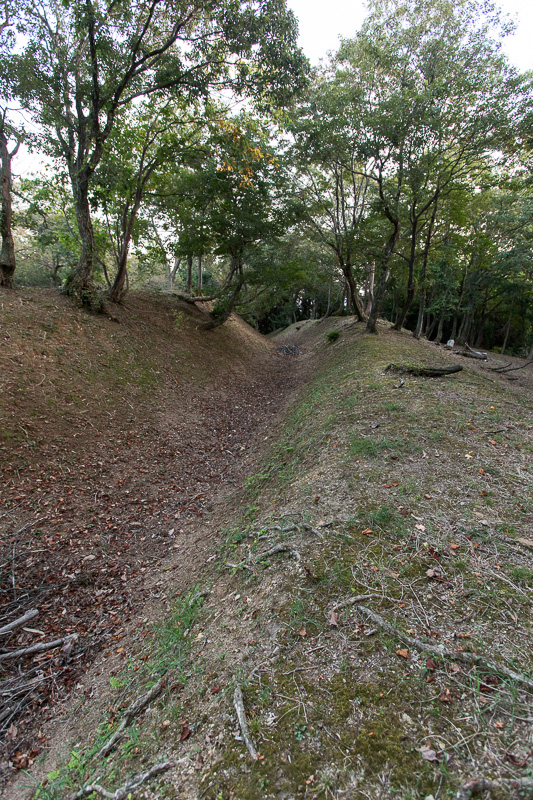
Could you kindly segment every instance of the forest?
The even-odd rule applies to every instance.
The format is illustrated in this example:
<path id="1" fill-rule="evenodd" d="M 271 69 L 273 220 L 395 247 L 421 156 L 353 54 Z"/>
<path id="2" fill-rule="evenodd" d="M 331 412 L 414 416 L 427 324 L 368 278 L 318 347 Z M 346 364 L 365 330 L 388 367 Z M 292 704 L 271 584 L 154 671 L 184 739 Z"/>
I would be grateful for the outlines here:
<path id="1" fill-rule="evenodd" d="M 533 351 L 533 190 L 533 74 L 516 71 L 501 48 L 512 27 L 496 5 L 475 0 L 370 0 L 365 23 L 318 68 L 312 69 L 297 43 L 297 20 L 282 0 L 101 0 L 44 0 L 38 3 L 6 0 L 0 31 L 0 143 L 2 174 L 0 285 L 56 286 L 76 303 L 98 313 L 106 303 L 121 303 L 129 290 L 143 287 L 212 301 L 209 326 L 221 325 L 234 309 L 263 334 L 302 319 L 353 314 L 374 332 L 378 316 L 431 341 L 448 341 L 531 358 Z M 41 166 L 31 177 L 17 178 L 17 162 L 23 149 Z"/>

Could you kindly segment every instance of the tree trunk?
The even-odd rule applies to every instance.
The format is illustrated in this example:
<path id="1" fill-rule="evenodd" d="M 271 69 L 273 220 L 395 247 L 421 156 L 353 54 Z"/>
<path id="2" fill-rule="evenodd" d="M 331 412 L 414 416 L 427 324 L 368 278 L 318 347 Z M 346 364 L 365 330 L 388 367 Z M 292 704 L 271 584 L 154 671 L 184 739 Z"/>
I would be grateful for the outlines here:
<path id="1" fill-rule="evenodd" d="M 505 333 L 504 341 L 502 346 L 501 355 L 504 355 L 506 350 L 510 331 L 511 324 L 511 320 L 512 312 L 509 314 L 509 318 L 506 326 Z"/>
<path id="2" fill-rule="evenodd" d="M 210 320 L 205 327 L 211 329 L 218 327 L 225 323 L 233 311 L 244 283 L 242 256 L 241 254 L 231 255 L 231 265 L 228 286 L 235 275 L 237 276 L 233 289 L 230 294 L 225 300 L 221 302 L 218 308 L 216 303 L 210 315 Z"/>
<path id="3" fill-rule="evenodd" d="M 71 173 L 71 178 L 75 203 L 75 209 L 78 229 L 80 236 L 82 251 L 77 267 L 67 280 L 65 286 L 66 291 L 79 306 L 85 306 L 96 313 L 103 309 L 103 301 L 94 284 L 95 248 L 94 232 L 91 217 L 89 201 L 89 183 L 87 175 L 78 173 L 73 166 Z"/>
<path id="4" fill-rule="evenodd" d="M 367 281 L 365 289 L 364 309 L 364 313 L 368 316 L 371 312 L 373 303 L 374 294 L 375 278 L 375 262 L 373 261 L 368 268 Z"/>
<path id="5" fill-rule="evenodd" d="M 188 294 L 192 294 L 192 277 L 193 259 L 193 255 L 187 255 L 187 268 L 186 287 L 186 291 Z"/>
<path id="6" fill-rule="evenodd" d="M 202 292 L 203 286 L 203 272 L 202 255 L 198 255 L 198 270 L 197 291 L 199 295 Z"/>
<path id="7" fill-rule="evenodd" d="M 348 288 L 350 304 L 359 322 L 365 321 L 365 317 L 361 300 L 358 293 L 353 274 L 352 268 L 350 264 L 342 265 L 343 272 L 346 282 Z"/>
<path id="8" fill-rule="evenodd" d="M 12 205 L 11 194 L 12 184 L 11 161 L 18 149 L 18 144 L 13 152 L 9 152 L 7 138 L 3 126 L 3 121 L 0 121 L 0 131 L 1 189 L 0 232 L 2 240 L 2 247 L 0 253 L 0 287 L 13 288 L 13 277 L 16 267 L 15 250 L 12 232 Z"/>
<path id="9" fill-rule="evenodd" d="M 388 280 L 390 271 L 390 261 L 400 234 L 400 219 L 394 220 L 394 227 L 386 246 L 378 284 L 377 288 L 374 293 L 374 298 L 371 312 L 368 318 L 366 329 L 368 333 L 377 333 L 376 325 L 385 295 Z"/>
<path id="10" fill-rule="evenodd" d="M 396 322 L 393 326 L 394 330 L 401 331 L 412 303 L 415 295 L 414 274 L 414 270 L 416 258 L 416 248 L 418 229 L 417 223 L 418 219 L 412 224 L 411 235 L 411 243 L 410 247 L 408 279 L 406 295 L 406 299 Z"/>
<path id="11" fill-rule="evenodd" d="M 169 269 L 169 291 L 173 291 L 176 275 L 181 263 L 181 257 L 176 256 L 174 260 L 174 264 L 172 268 L 173 269 Z"/>
<path id="12" fill-rule="evenodd" d="M 441 312 L 439 319 L 438 327 L 436 336 L 435 340 L 437 343 L 441 343 L 443 335 L 443 331 L 446 311 L 446 307 L 444 306 Z"/>

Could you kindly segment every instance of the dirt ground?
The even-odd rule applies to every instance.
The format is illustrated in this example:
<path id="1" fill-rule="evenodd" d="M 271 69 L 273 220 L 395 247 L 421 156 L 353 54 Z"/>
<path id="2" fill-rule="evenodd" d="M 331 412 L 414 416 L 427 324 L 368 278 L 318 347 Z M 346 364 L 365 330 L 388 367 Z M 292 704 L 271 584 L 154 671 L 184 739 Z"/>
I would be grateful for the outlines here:
<path id="1" fill-rule="evenodd" d="M 96 657 L 126 656 L 125 638 L 146 605 L 161 595 L 157 585 L 160 566 L 173 553 L 173 581 L 188 586 L 217 542 L 208 521 L 247 470 L 258 440 L 296 382 L 292 361 L 238 319 L 213 332 L 198 332 L 203 312 L 173 298 L 132 296 L 108 318 L 95 318 L 77 310 L 54 291 L 28 290 L 0 294 L 0 469 L 3 477 L 0 498 L 0 541 L 1 555 L 0 626 L 35 608 L 40 616 L 1 640 L 6 649 L 20 648 L 76 634 L 75 645 L 33 657 L 21 675 L 18 662 L 2 663 L 0 782 L 5 786 L 15 771 L 27 768 L 47 746 L 46 723 L 57 716 L 57 705 L 79 686 L 79 679 Z"/>

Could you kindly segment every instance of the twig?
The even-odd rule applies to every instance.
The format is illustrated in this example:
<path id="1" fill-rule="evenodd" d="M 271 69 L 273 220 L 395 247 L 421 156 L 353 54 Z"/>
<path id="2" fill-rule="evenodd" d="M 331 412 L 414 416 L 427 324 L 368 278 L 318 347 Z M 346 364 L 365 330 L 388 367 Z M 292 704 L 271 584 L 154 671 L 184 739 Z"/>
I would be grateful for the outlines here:
<path id="1" fill-rule="evenodd" d="M 165 685 L 165 679 L 163 676 L 150 690 L 132 703 L 126 711 L 123 719 L 119 727 L 108 742 L 101 748 L 98 754 L 98 758 L 107 757 L 118 740 L 122 738 L 124 730 L 132 721 L 138 715 L 156 698 L 161 694 Z"/>
<path id="2" fill-rule="evenodd" d="M 236 570 L 241 569 L 245 569 L 251 572 L 254 572 L 254 569 L 249 565 L 245 562 L 241 562 L 237 564 L 232 563 L 230 562 L 226 562 L 226 567 Z"/>
<path id="3" fill-rule="evenodd" d="M 358 610 L 364 613 L 378 625 L 411 646 L 430 653 L 439 655 L 442 659 L 458 660 L 469 665 L 481 667 L 491 672 L 501 674 L 533 690 L 533 679 L 508 668 L 504 665 L 494 663 L 489 661 L 482 656 L 469 652 L 451 650 L 441 645 L 425 643 L 421 640 L 405 635 L 388 622 L 380 615 L 364 606 L 357 605 Z"/>
<path id="4" fill-rule="evenodd" d="M 341 602 L 334 606 L 333 610 L 337 611 L 343 608 L 351 606 L 366 600 L 373 599 L 389 599 L 382 595 L 376 594 L 366 594 L 364 595 L 358 595 Z"/>
<path id="5" fill-rule="evenodd" d="M 24 614 L 23 616 L 0 628 L 0 635 L 6 634 L 19 627 L 23 625 L 27 622 L 39 615 L 39 611 L 36 609 L 32 609 Z"/>
<path id="6" fill-rule="evenodd" d="M 129 779 L 125 784 L 113 792 L 107 790 L 97 783 L 92 784 L 84 787 L 73 796 L 72 800 L 79 800 L 94 793 L 110 800 L 125 800 L 134 791 L 148 781 L 173 768 L 184 761 L 184 759 L 179 761 L 173 760 L 161 763 L 154 766 L 146 772 L 138 774 Z"/>
<path id="7" fill-rule="evenodd" d="M 65 644 L 78 638 L 78 634 L 74 633 L 60 639 L 50 642 L 42 642 L 29 647 L 7 652 L 0 654 L 0 662 L 3 661 L 18 658 L 37 653 L 45 652 Z"/>
<path id="8" fill-rule="evenodd" d="M 47 516 L 44 516 L 32 522 L 26 524 L 22 527 L 16 531 L 1 537 L 0 540 L 11 539 L 9 538 L 15 537 L 19 535 L 28 529 L 29 529 L 48 518 Z"/>
<path id="9" fill-rule="evenodd" d="M 251 757 L 254 761 L 258 759 L 258 754 L 254 746 L 250 736 L 246 716 L 242 691 L 240 685 L 235 688 L 233 700 L 234 705 L 244 741 Z"/>
<path id="10" fill-rule="evenodd" d="M 286 552 L 290 552 L 296 557 L 297 561 L 301 561 L 301 557 L 300 553 L 296 550 L 285 544 L 278 543 L 268 550 L 258 555 L 255 560 L 255 563 L 257 563 L 264 559 L 273 555 L 277 553 Z"/>
<path id="11" fill-rule="evenodd" d="M 485 791 L 493 791 L 501 788 L 500 784 L 481 777 L 469 781 L 462 786 L 456 796 L 456 800 L 470 800 L 471 797 L 478 795 Z"/>

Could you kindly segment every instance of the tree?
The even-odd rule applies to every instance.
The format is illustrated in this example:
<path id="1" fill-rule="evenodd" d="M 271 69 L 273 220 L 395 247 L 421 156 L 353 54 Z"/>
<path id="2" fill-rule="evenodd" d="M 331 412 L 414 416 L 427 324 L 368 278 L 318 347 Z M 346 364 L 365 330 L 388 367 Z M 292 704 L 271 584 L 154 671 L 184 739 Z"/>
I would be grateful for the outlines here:
<path id="1" fill-rule="evenodd" d="M 120 111 L 138 98 L 170 92 L 183 100 L 208 95 L 212 87 L 230 87 L 236 92 L 255 96 L 261 103 L 284 102 L 303 84 L 306 60 L 295 45 L 297 28 L 294 16 L 286 8 L 284 0 L 218 0 L 106 0 L 98 4 L 91 0 L 21 2 L 18 11 L 18 25 L 23 34 L 20 51 L 2 58 L 2 74 L 10 76 L 12 90 L 44 130 L 43 139 L 49 153 L 63 158 L 69 173 L 82 249 L 79 265 L 71 277 L 68 289 L 78 302 L 97 308 L 101 305 L 94 286 L 95 248 L 90 202 L 91 185 Z"/>
<path id="2" fill-rule="evenodd" d="M 386 224 L 380 246 L 373 246 L 372 260 L 376 267 L 375 285 L 367 327 L 374 332 L 394 260 L 405 229 L 410 250 L 405 257 L 408 267 L 406 299 L 397 323 L 401 327 L 415 295 L 415 267 L 420 264 L 423 283 L 440 200 L 466 177 L 475 182 L 475 168 L 489 148 L 496 152 L 509 125 L 515 123 L 522 101 L 516 76 L 500 52 L 500 42 L 491 35 L 496 28 L 506 31 L 491 5 L 468 0 L 452 4 L 445 0 L 376 0 L 370 4 L 371 13 L 354 39 L 344 41 L 328 72 L 317 80 L 318 114 L 308 122 L 307 142 L 321 141 L 321 150 L 334 168 L 335 182 L 342 180 L 346 187 L 372 185 L 373 200 L 358 218 L 359 233 L 366 216 L 378 212 Z M 346 189 L 336 190 L 330 207 L 344 215 L 346 208 Z M 353 222 L 349 234 L 354 237 Z"/>
<path id="3" fill-rule="evenodd" d="M 13 288 L 13 278 L 16 267 L 15 248 L 12 229 L 13 220 L 12 201 L 12 160 L 20 147 L 20 139 L 16 140 L 12 150 L 9 149 L 9 140 L 13 135 L 13 130 L 6 121 L 7 109 L 0 109 L 0 169 L 1 191 L 0 224 L 0 233 L 2 241 L 2 246 L 0 252 L 0 287 Z"/>
<path id="4" fill-rule="evenodd" d="M 200 132 L 205 125 L 205 118 L 199 108 L 184 108 L 170 100 L 163 104 L 149 97 L 132 108 L 124 110 L 109 140 L 109 146 L 104 155 L 95 176 L 92 199 L 104 212 L 116 269 L 108 294 L 112 301 L 120 301 L 125 293 L 128 257 L 131 243 L 137 229 L 137 218 L 143 199 L 151 184 L 157 181 L 157 171 L 161 169 L 174 170 L 176 163 L 186 160 L 188 152 L 194 151 L 199 141 Z"/>

